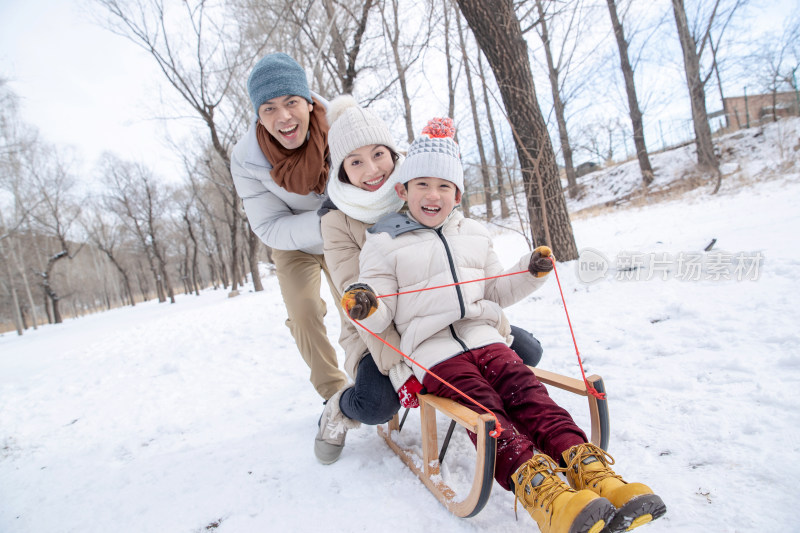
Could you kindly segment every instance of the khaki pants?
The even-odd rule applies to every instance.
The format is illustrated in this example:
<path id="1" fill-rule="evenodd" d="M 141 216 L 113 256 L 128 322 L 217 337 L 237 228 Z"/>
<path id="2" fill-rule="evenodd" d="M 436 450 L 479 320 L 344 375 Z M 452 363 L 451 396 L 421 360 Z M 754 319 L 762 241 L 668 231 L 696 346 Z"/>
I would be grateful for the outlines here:
<path id="1" fill-rule="evenodd" d="M 280 288 L 288 316 L 286 323 L 304 360 L 311 371 L 310 380 L 318 393 L 326 400 L 347 384 L 347 377 L 338 367 L 337 355 L 327 336 L 324 320 L 327 310 L 325 302 L 320 296 L 320 269 L 324 272 L 335 301 L 339 302 L 340 298 L 330 277 L 323 255 L 314 255 L 299 251 L 290 251 L 273 249 L 272 254 Z M 336 305 L 342 321 L 346 320 L 340 306 Z"/>

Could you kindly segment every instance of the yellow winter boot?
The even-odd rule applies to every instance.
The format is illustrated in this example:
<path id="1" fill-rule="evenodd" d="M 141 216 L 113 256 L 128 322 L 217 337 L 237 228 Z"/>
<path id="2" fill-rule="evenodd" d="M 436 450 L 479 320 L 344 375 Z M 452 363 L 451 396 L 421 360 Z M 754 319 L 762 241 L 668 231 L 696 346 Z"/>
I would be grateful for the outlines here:
<path id="1" fill-rule="evenodd" d="M 617 509 L 615 516 L 609 524 L 608 529 L 611 533 L 629 531 L 658 518 L 667 512 L 665 504 L 648 486 L 640 483 L 627 483 L 609 467 L 615 462 L 612 457 L 600 448 L 589 443 L 574 446 L 562 454 L 567 465 L 565 472 L 570 485 L 576 490 L 589 490 L 609 500 Z"/>
<path id="2" fill-rule="evenodd" d="M 615 510 L 609 501 L 588 490 L 574 491 L 558 476 L 556 464 L 547 455 L 536 454 L 515 472 L 512 478 L 515 491 L 515 513 L 518 500 L 537 523 L 541 533 L 601 533 L 614 515 Z"/>

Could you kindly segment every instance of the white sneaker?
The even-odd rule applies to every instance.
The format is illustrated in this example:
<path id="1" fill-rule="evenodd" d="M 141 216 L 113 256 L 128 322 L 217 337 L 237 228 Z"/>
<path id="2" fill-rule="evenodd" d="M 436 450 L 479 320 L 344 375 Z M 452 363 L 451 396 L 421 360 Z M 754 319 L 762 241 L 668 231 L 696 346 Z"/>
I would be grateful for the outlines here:
<path id="1" fill-rule="evenodd" d="M 344 389 L 330 398 L 326 403 L 319 424 L 319 429 L 315 438 L 314 451 L 317 458 L 322 464 L 331 464 L 337 461 L 341 454 L 344 446 L 347 430 L 356 428 L 360 426 L 360 422 L 347 417 L 340 411 L 339 401 Z"/>

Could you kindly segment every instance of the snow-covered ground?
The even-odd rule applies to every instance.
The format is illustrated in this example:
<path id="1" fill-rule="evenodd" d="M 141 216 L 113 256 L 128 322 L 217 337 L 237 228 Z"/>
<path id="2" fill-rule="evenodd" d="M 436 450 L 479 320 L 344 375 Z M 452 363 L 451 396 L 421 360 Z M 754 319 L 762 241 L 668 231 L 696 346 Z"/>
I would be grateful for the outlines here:
<path id="1" fill-rule="evenodd" d="M 475 518 L 461 519 L 449 514 L 367 425 L 349 433 L 343 457 L 330 467 L 317 464 L 312 449 L 321 405 L 289 334 L 275 277 L 264 278 L 265 291 L 228 299 L 224 291 L 206 291 L 200 296 L 178 296 L 176 305 L 144 303 L 0 338 L 0 533 L 215 532 L 536 531 L 535 524 L 521 507 L 515 521 L 512 495 L 496 486 L 486 508 Z M 573 224 L 581 259 L 559 265 L 559 274 L 586 371 L 604 376 L 611 410 L 610 452 L 624 478 L 647 483 L 667 502 L 667 515 L 638 532 L 796 532 L 796 483 L 800 476 L 800 316 L 796 278 L 800 265 L 800 170 L 796 121 L 784 125 L 784 148 L 748 134 L 738 139 L 723 163 L 728 176 L 719 195 L 709 196 L 707 186 L 671 200 L 580 216 Z M 546 348 L 541 367 L 578 377 L 579 371 L 555 278 L 542 289 L 507 311 L 513 323 L 533 331 Z M 444 465 L 444 477 L 456 487 L 469 485 L 474 451 L 462 430 L 457 432 Z M 521 236 L 497 230 L 497 248 L 509 264 L 527 249 Z M 672 154 L 656 163 L 664 182 L 679 176 L 686 155 Z M 586 400 L 552 391 L 587 428 Z M 330 311 L 327 322 L 331 341 L 338 339 L 337 314 Z M 410 441 L 418 431 L 415 412 L 403 432 Z M 598 197 L 609 189 L 597 182 Z"/>

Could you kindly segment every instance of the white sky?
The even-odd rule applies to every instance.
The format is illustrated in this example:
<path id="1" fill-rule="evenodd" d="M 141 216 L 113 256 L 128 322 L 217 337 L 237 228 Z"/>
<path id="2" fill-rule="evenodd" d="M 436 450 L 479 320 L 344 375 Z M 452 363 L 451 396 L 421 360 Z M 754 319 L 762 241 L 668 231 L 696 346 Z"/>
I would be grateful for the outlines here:
<path id="1" fill-rule="evenodd" d="M 62 2 L 50 0 L 0 0 L 0 76 L 6 78 L 20 99 L 22 119 L 37 127 L 43 139 L 60 146 L 72 145 L 89 170 L 103 151 L 108 150 L 123 158 L 145 162 L 164 177 L 179 171 L 178 161 L 166 147 L 163 141 L 164 126 L 158 121 L 149 119 L 157 114 L 160 76 L 153 60 L 130 42 L 94 24 L 82 10 L 79 1 Z"/>
<path id="2" fill-rule="evenodd" d="M 164 122 L 152 119 L 159 114 L 159 87 L 164 79 L 149 56 L 130 42 L 92 23 L 80 6 L 91 2 L 48 0 L 0 0 L 0 76 L 8 79 L 12 88 L 21 99 L 22 119 L 38 128 L 43 139 L 61 146 L 74 146 L 86 169 L 91 169 L 100 154 L 107 149 L 122 158 L 144 162 L 165 178 L 180 179 L 181 167 L 171 150 L 164 145 Z M 778 33 L 783 20 L 796 5 L 796 0 L 760 0 L 760 7 L 750 10 L 753 32 L 760 32 L 771 26 Z M 173 121 L 170 126 L 179 140 L 188 136 L 191 128 L 202 127 L 187 120 L 177 124 Z M 163 93 L 168 97 L 174 96 L 168 87 Z"/>

